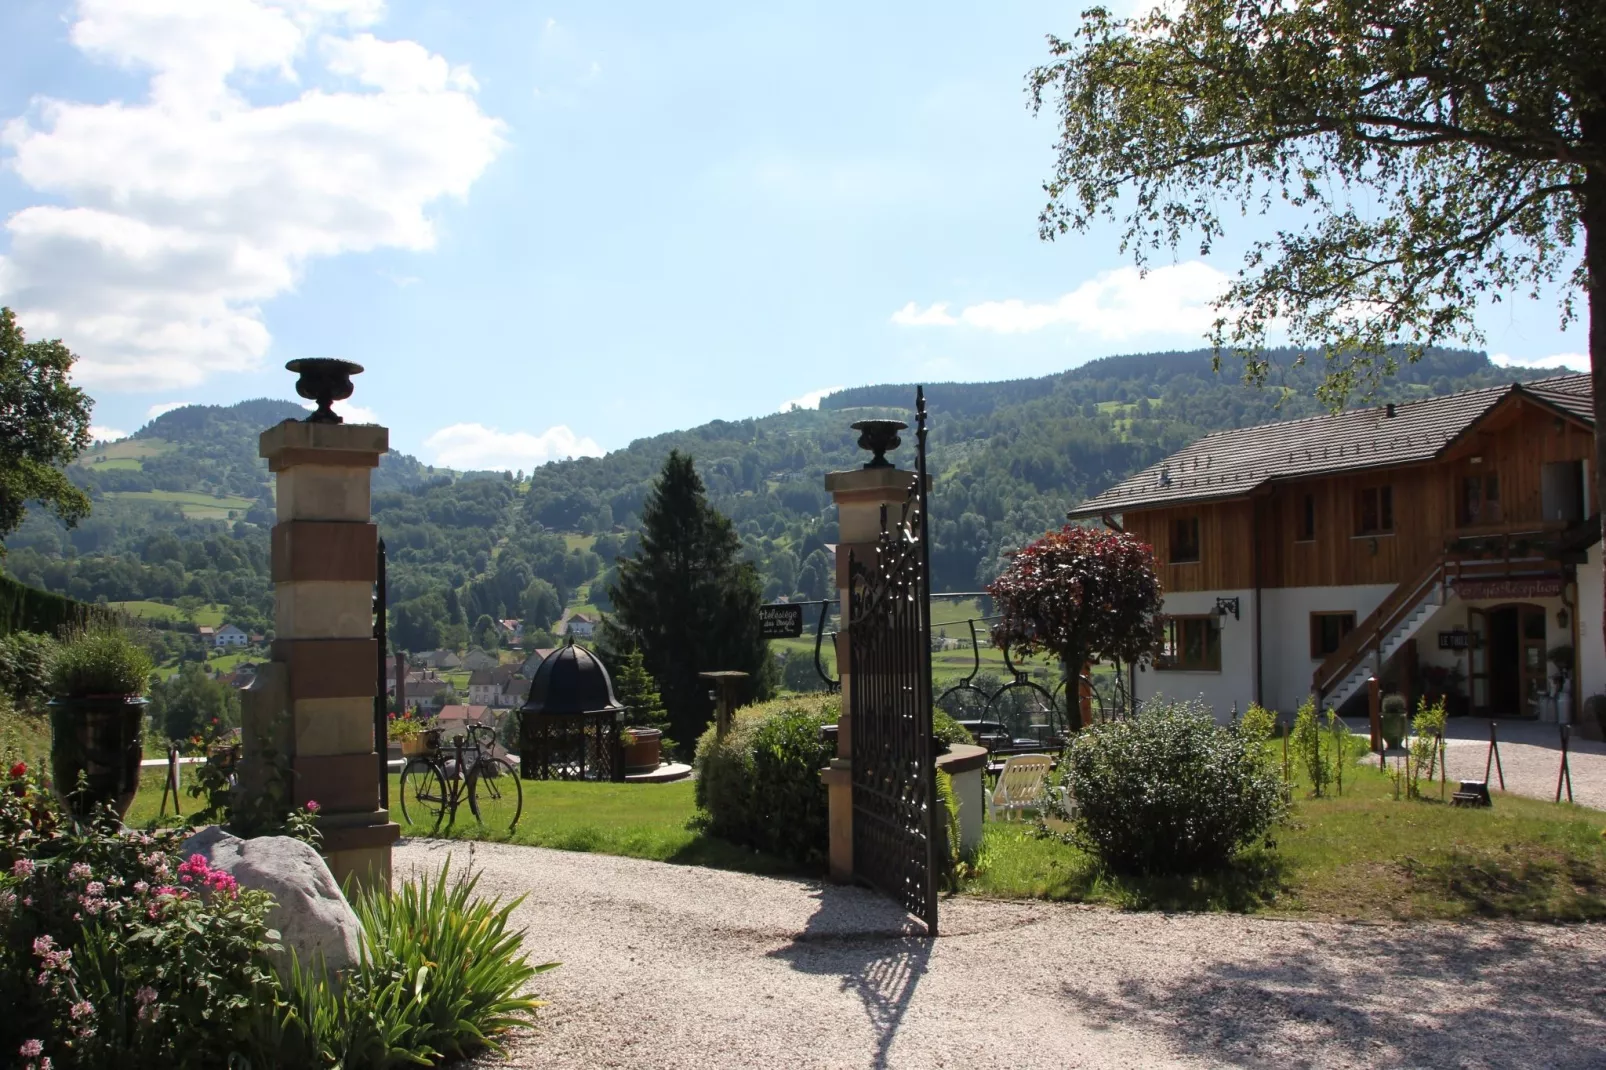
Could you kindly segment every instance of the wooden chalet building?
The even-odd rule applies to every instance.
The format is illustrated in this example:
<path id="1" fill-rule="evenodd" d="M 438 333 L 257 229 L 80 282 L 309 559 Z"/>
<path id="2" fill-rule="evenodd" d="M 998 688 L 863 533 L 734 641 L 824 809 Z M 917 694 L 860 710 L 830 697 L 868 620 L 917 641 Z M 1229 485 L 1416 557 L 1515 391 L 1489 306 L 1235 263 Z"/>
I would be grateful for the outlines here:
<path id="1" fill-rule="evenodd" d="M 1571 664 L 1569 696 L 1606 691 L 1606 660 L 1601 639 L 1602 579 L 1598 505 L 1592 490 L 1593 408 L 1588 375 L 1565 376 L 1211 434 L 1078 506 L 1072 518 L 1097 518 L 1138 535 L 1154 547 L 1165 594 L 1165 645 L 1159 663 L 1133 675 L 1136 696 L 1203 697 L 1222 718 L 1254 701 L 1289 714 L 1311 693 L 1336 709 L 1364 701 L 1366 678 L 1380 666 L 1387 682 L 1413 695 L 1433 668 L 1458 670 L 1471 713 L 1503 717 L 1555 717 L 1552 653 Z"/>

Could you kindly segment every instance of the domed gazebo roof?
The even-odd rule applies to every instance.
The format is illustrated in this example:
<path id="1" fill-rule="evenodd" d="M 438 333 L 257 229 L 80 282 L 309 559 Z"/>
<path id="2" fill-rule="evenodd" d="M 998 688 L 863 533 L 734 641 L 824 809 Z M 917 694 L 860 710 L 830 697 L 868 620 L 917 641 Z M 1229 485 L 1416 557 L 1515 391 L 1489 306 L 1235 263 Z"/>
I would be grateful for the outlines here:
<path id="1" fill-rule="evenodd" d="M 571 640 L 542 660 L 531 680 L 528 698 L 520 712 L 559 716 L 616 711 L 625 709 L 614 694 L 610 675 L 601 660 L 586 647 L 575 645 Z"/>

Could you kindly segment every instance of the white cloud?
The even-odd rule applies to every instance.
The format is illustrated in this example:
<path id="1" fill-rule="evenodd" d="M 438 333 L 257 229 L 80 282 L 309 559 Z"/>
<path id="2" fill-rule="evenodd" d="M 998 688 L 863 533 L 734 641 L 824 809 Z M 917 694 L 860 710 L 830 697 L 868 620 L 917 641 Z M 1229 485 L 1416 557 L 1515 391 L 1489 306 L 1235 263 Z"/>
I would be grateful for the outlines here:
<path id="1" fill-rule="evenodd" d="M 342 417 L 345 422 L 360 424 L 377 424 L 381 422 L 373 409 L 351 404 L 345 401 L 336 401 L 330 406 L 336 414 Z M 302 407 L 310 411 L 316 410 L 316 404 L 311 402 L 303 402 Z"/>
<path id="2" fill-rule="evenodd" d="M 166 0 L 78 0 L 70 30 L 71 43 L 92 58 L 149 75 L 145 101 L 96 104 L 42 98 L 0 132 L 10 168 L 41 200 L 6 219 L 10 250 L 0 260 L 0 295 L 32 332 L 61 337 L 83 358 L 74 371 L 81 383 L 112 389 L 172 389 L 259 365 L 271 345 L 261 306 L 294 287 L 307 260 L 385 247 L 428 250 L 436 237 L 427 209 L 444 197 L 463 197 L 503 146 L 503 124 L 480 111 L 470 73 L 412 41 L 382 41 L 363 31 L 383 14 L 382 0 L 221 0 L 184 4 Z M 238 87 L 272 80 L 299 93 L 269 104 L 252 104 Z"/>
<path id="3" fill-rule="evenodd" d="M 602 456 L 604 451 L 592 439 L 578 435 L 565 425 L 554 426 L 537 435 L 522 431 L 506 432 L 477 423 L 460 423 L 437 430 L 425 440 L 424 445 L 434 451 L 433 464 L 463 470 L 501 470 L 530 469 L 549 461 L 578 456 Z"/>
<path id="4" fill-rule="evenodd" d="M 956 324 L 957 320 L 947 312 L 948 302 L 938 302 L 923 310 L 919 308 L 915 302 L 911 301 L 891 316 L 891 322 L 908 326 L 946 326 Z"/>
<path id="5" fill-rule="evenodd" d="M 840 385 L 836 385 L 808 392 L 798 397 L 785 402 L 777 410 L 784 413 L 795 409 L 814 410 L 818 408 L 819 402 L 826 396 L 844 388 Z"/>
<path id="6" fill-rule="evenodd" d="M 98 442 L 112 442 L 121 440 L 129 437 L 129 433 L 122 430 L 95 425 L 91 425 L 88 430 L 92 440 Z"/>
<path id="7" fill-rule="evenodd" d="M 951 326 L 960 324 L 995 333 L 1030 333 L 1052 327 L 1068 327 L 1114 342 L 1150 334 L 1203 334 L 1219 315 L 1213 304 L 1229 282 L 1227 275 L 1197 260 L 1141 272 L 1136 267 L 1125 267 L 1099 274 L 1053 302 L 1031 303 L 1017 299 L 983 302 L 965 307 L 956 318 L 947 311 L 948 303 L 938 302 L 922 310 L 913 301 L 893 314 L 892 322 L 910 326 Z"/>
<path id="8" fill-rule="evenodd" d="M 173 401 L 155 404 L 149 407 L 146 414 L 147 421 L 153 420 L 168 412 L 190 405 L 195 403 L 187 401 Z"/>
<path id="9" fill-rule="evenodd" d="M 1586 372 L 1590 370 L 1590 357 L 1586 354 L 1569 352 L 1536 357 L 1515 357 L 1504 353 L 1494 354 L 1490 356 L 1491 363 L 1501 367 L 1516 367 L 1532 369 L 1553 369 Z"/>

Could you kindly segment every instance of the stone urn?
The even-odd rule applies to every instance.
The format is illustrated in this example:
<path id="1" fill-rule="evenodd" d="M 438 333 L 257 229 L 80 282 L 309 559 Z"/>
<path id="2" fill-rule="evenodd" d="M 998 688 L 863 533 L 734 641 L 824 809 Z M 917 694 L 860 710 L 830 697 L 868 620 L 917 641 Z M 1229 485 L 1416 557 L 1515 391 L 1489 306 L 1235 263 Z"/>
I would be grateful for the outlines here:
<path id="1" fill-rule="evenodd" d="M 86 820 L 104 805 L 111 805 L 121 819 L 126 815 L 138 791 L 143 755 L 143 723 L 147 700 L 141 696 L 113 694 L 55 698 L 50 704 L 52 734 L 51 767 L 55 791 L 75 818 Z"/>
<path id="2" fill-rule="evenodd" d="M 622 735 L 625 773 L 630 775 L 650 772 L 658 768 L 661 763 L 662 731 L 654 728 L 627 728 Z"/>

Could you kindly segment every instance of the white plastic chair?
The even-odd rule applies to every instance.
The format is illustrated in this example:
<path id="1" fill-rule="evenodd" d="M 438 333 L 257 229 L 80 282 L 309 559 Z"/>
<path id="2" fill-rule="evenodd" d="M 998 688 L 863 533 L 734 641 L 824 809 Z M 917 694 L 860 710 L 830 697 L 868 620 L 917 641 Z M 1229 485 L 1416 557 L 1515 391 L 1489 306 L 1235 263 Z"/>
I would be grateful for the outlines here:
<path id="1" fill-rule="evenodd" d="M 1002 815 L 1014 817 L 1029 809 L 1034 810 L 1040 808 L 1052 765 L 1052 757 L 1042 754 L 1018 754 L 1009 757 L 999 775 L 996 785 L 988 797 L 988 815 L 990 820 L 999 821 Z"/>

